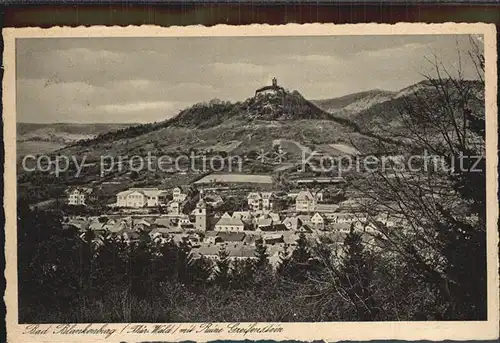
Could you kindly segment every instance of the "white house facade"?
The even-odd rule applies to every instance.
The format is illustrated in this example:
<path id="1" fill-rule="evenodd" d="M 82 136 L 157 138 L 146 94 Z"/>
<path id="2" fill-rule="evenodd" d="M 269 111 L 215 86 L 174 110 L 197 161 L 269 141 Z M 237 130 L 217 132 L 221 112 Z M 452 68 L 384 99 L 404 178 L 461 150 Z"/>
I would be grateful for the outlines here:
<path id="1" fill-rule="evenodd" d="M 123 191 L 117 194 L 117 207 L 138 208 L 149 207 L 153 207 L 158 206 L 164 204 L 166 193 L 166 191 L 155 188 L 130 188 L 129 190 Z"/>
<path id="2" fill-rule="evenodd" d="M 86 206 L 89 197 L 92 192 L 92 188 L 76 188 L 70 191 L 69 190 L 68 199 L 68 205 L 75 206 Z"/>
<path id="3" fill-rule="evenodd" d="M 316 202 L 315 198 L 310 191 L 300 191 L 296 198 L 296 211 L 299 212 L 309 212 L 314 211 Z"/>

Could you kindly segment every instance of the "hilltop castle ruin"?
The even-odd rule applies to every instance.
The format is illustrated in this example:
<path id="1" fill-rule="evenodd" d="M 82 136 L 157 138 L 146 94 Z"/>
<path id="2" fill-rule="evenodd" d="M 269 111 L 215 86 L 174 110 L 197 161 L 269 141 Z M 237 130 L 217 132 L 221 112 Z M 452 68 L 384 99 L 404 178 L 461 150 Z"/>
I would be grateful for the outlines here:
<path id="1" fill-rule="evenodd" d="M 265 86 L 256 90 L 255 95 L 256 96 L 260 94 L 277 93 L 284 93 L 285 91 L 283 87 L 279 86 L 278 85 L 276 77 L 273 77 L 272 81 L 272 85 L 268 86 Z"/>

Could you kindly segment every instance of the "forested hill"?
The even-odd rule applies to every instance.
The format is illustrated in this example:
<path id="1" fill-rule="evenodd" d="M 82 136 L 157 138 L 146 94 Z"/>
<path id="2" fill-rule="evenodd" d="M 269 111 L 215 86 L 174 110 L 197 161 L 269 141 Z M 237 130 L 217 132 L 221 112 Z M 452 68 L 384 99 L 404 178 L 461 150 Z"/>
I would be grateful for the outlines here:
<path id="1" fill-rule="evenodd" d="M 155 123 L 138 125 L 99 135 L 98 137 L 78 142 L 71 147 L 72 153 L 91 152 L 102 154 L 111 151 L 141 152 L 153 149 L 161 151 L 191 147 L 224 145 L 235 141 L 241 142 L 240 149 L 253 149 L 271 144 L 275 139 L 290 139 L 304 145 L 330 144 L 334 143 L 353 144 L 369 153 L 380 142 L 396 145 L 404 143 L 405 129 L 401 115 L 401 110 L 409 106 L 418 112 L 418 103 L 425 101 L 431 107 L 435 107 L 442 102 L 440 97 L 449 96 L 453 102 L 458 91 L 451 82 L 444 84 L 447 94 L 443 94 L 429 81 L 423 81 L 394 93 L 380 91 L 360 93 L 349 98 L 343 97 L 340 101 L 328 100 L 311 102 L 307 100 L 297 91 L 273 90 L 260 93 L 241 102 L 234 103 L 216 100 L 205 103 L 199 103 L 183 110 L 173 118 Z M 480 82 L 468 81 L 463 84 L 471 89 L 471 101 L 467 106 L 480 109 L 484 96 Z M 328 104 L 342 104 L 342 110 L 329 112 L 319 107 Z M 443 108 L 432 108 L 438 115 Z M 116 148 L 125 145 L 121 150 Z"/>

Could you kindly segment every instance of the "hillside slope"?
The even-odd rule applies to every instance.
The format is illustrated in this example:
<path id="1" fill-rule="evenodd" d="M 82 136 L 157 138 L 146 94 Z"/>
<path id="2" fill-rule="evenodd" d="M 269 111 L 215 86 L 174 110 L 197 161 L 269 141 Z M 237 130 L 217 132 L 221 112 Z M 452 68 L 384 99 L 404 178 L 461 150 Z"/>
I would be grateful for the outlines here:
<path id="1" fill-rule="evenodd" d="M 314 100 L 310 101 L 326 112 L 330 113 L 334 113 L 338 116 L 349 117 L 350 114 L 359 112 L 379 103 L 390 100 L 398 93 L 381 90 L 371 90 L 369 91 L 356 93 L 336 98 L 328 99 Z"/>
<path id="2" fill-rule="evenodd" d="M 301 144 L 312 145 L 342 142 L 349 143 L 352 138 L 368 141 L 374 139 L 358 132 L 356 125 L 350 125 L 344 120 L 335 118 L 304 98 L 299 92 L 282 90 L 262 92 L 242 102 L 233 103 L 214 100 L 207 103 L 199 103 L 181 111 L 175 118 L 152 124 L 147 124 L 121 129 L 83 142 L 79 142 L 68 149 L 75 153 L 82 151 L 98 155 L 105 152 L 124 153 L 140 153 L 146 151 L 172 151 L 187 150 L 191 148 L 221 146 L 231 142 L 242 142 L 237 144 L 239 151 L 260 149 L 265 146 L 271 149 L 273 140 L 284 138 L 295 140 Z"/>
<path id="3" fill-rule="evenodd" d="M 306 100 L 297 92 L 287 92 L 278 96 L 274 94 L 262 94 L 237 103 L 214 101 L 207 103 L 199 103 L 180 112 L 178 116 L 163 122 L 132 127 L 105 134 L 93 139 L 75 144 L 61 151 L 73 154 L 86 154 L 88 158 L 97 158 L 102 154 L 125 155 L 130 156 L 135 154 L 143 156 L 149 152 L 154 155 L 185 153 L 193 149 L 213 152 L 222 151 L 240 155 L 246 155 L 251 152 L 268 151 L 273 149 L 273 142 L 282 139 L 294 141 L 303 146 L 314 147 L 336 143 L 351 144 L 351 140 L 368 149 L 374 146 L 374 138 L 356 131 L 356 125 L 348 125 L 343 120 L 338 120 Z M 301 155 L 294 151 L 296 159 Z"/>
<path id="4" fill-rule="evenodd" d="M 320 148 L 319 146 L 339 143 L 356 146 L 363 154 L 379 151 L 381 143 L 396 146 L 401 144 L 406 133 L 400 114 L 401 108 L 418 102 L 419 97 L 425 96 L 434 104 L 439 105 L 439 95 L 428 82 L 421 82 L 397 93 L 379 91 L 359 93 L 329 103 L 342 108 L 341 112 L 327 113 L 316 104 L 307 100 L 297 91 L 288 91 L 281 88 L 274 90 L 267 90 L 241 102 L 232 103 L 216 100 L 206 103 L 200 103 L 183 110 L 174 118 L 161 122 L 130 127 L 107 133 L 86 141 L 81 141 L 64 150 L 76 154 L 82 153 L 97 157 L 104 154 L 135 154 L 144 155 L 148 152 L 155 154 L 174 152 L 178 153 L 196 149 L 211 151 L 234 151 L 240 153 L 262 149 L 272 149 L 274 140 L 284 139 L 296 141 L 299 145 Z M 480 84 L 471 81 L 481 94 Z M 351 111 L 347 117 L 347 108 Z M 436 108 L 436 113 L 443 109 Z"/>

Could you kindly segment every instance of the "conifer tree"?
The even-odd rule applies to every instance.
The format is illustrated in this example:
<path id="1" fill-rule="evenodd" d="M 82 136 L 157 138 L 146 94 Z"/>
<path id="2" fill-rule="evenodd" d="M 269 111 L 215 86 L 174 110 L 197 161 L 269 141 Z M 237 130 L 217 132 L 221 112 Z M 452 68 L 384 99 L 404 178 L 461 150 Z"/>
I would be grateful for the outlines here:
<path id="1" fill-rule="evenodd" d="M 268 267 L 269 263 L 269 256 L 267 252 L 267 248 L 264 244 L 263 239 L 259 237 L 260 238 L 255 241 L 255 256 L 257 259 L 255 263 L 257 269 L 263 269 Z"/>
<path id="2" fill-rule="evenodd" d="M 207 258 L 202 256 L 195 259 L 191 259 L 188 268 L 189 281 L 190 285 L 196 287 L 206 285 L 206 284 L 212 273 L 213 267 L 213 263 Z"/>
<path id="3" fill-rule="evenodd" d="M 177 279 L 177 261 L 178 247 L 172 239 L 169 240 L 157 247 L 157 256 L 155 260 L 155 270 L 157 270 L 157 280 L 161 281 Z"/>
<path id="4" fill-rule="evenodd" d="M 308 261 L 311 257 L 311 253 L 309 249 L 307 240 L 304 233 L 300 233 L 299 238 L 297 240 L 297 245 L 295 249 L 293 250 L 292 255 L 291 257 L 293 262 L 303 264 L 307 263 Z"/>
<path id="5" fill-rule="evenodd" d="M 139 298 L 145 298 L 151 295 L 152 287 L 155 275 L 153 268 L 153 257 L 147 241 L 139 241 L 131 244 L 129 252 L 129 274 L 130 288 L 133 295 Z"/>
<path id="6" fill-rule="evenodd" d="M 255 274 L 253 282 L 254 286 L 258 289 L 262 289 L 267 288 L 272 284 L 274 280 L 274 276 L 272 272 L 272 268 L 269 262 L 269 256 L 266 247 L 261 237 L 255 241 L 255 259 L 253 263 L 255 267 Z"/>
<path id="7" fill-rule="evenodd" d="M 125 273 L 125 265 L 124 254 L 126 246 L 121 241 L 110 236 L 104 236 L 102 239 L 102 243 L 97 252 L 95 260 L 96 267 L 93 273 L 95 282 L 99 289 L 105 290 L 110 284 L 115 286 L 122 284 Z"/>
<path id="8" fill-rule="evenodd" d="M 91 284 L 91 278 L 92 268 L 94 253 L 94 241 L 96 238 L 95 234 L 89 226 L 83 235 L 83 241 L 80 245 L 80 262 L 79 267 L 80 288 L 82 292 L 90 292 Z"/>
<path id="9" fill-rule="evenodd" d="M 253 280 L 255 271 L 255 267 L 251 260 L 247 259 L 243 260 L 237 260 L 233 261 L 231 268 L 231 284 L 232 288 L 237 289 L 242 289 L 246 288 L 251 285 Z"/>
<path id="10" fill-rule="evenodd" d="M 289 266 L 291 259 L 291 255 L 290 251 L 289 246 L 288 244 L 285 244 L 282 251 L 279 254 L 279 259 L 280 257 L 279 263 L 277 269 L 277 273 L 282 276 L 286 276 L 289 275 Z"/>
<path id="11" fill-rule="evenodd" d="M 354 307 L 356 314 L 356 318 L 363 321 L 374 320 L 378 312 L 374 298 L 372 289 L 373 269 L 373 264 L 369 256 L 364 249 L 361 234 L 354 232 L 352 227 L 350 232 L 346 237 L 344 241 L 344 256 L 342 260 L 339 272 L 339 276 L 340 290 L 344 297 L 349 299 L 349 301 Z"/>
<path id="12" fill-rule="evenodd" d="M 192 257 L 191 252 L 192 248 L 190 243 L 187 238 L 183 238 L 177 245 L 176 254 L 176 261 L 177 277 L 180 282 L 184 284 L 188 284 L 191 278 L 189 274 L 189 267 L 192 261 Z"/>
<path id="13" fill-rule="evenodd" d="M 215 264 L 214 277 L 214 283 L 226 289 L 229 285 L 230 279 L 230 270 L 231 262 L 229 257 L 229 253 L 223 245 L 218 252 L 217 260 Z"/>
<path id="14" fill-rule="evenodd" d="M 308 273 L 311 269 L 311 265 L 310 260 L 312 256 L 307 240 L 304 234 L 302 232 L 297 240 L 297 244 L 291 255 L 289 266 L 289 276 L 293 278 L 296 281 L 305 281 Z"/>

